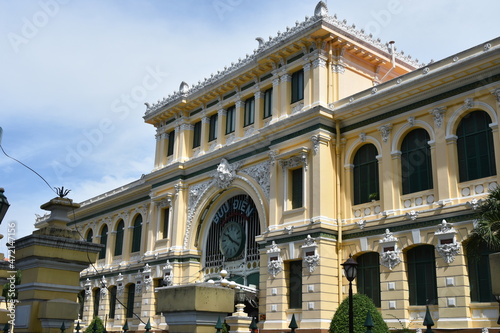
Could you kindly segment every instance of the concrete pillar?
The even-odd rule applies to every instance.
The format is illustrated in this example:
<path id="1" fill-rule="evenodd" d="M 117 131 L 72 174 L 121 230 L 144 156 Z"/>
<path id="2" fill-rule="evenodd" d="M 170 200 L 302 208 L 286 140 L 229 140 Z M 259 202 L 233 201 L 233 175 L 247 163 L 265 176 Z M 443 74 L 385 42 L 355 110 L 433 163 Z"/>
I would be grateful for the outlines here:
<path id="1" fill-rule="evenodd" d="M 16 261 L 17 267 L 22 273 L 21 283 L 18 287 L 19 294 L 18 298 L 20 302 L 16 305 L 16 332 L 60 333 L 60 328 L 63 322 L 68 331 L 73 331 L 73 323 L 78 317 L 79 304 L 76 302 L 78 294 L 81 290 L 79 280 L 81 271 L 87 267 L 89 262 L 95 262 L 101 245 L 82 241 L 77 231 L 70 230 L 66 224 L 71 221 L 67 217 L 68 213 L 80 206 L 65 198 L 55 198 L 40 207 L 45 210 L 51 211 L 51 215 L 43 225 L 31 235 L 19 239 L 16 243 Z"/>

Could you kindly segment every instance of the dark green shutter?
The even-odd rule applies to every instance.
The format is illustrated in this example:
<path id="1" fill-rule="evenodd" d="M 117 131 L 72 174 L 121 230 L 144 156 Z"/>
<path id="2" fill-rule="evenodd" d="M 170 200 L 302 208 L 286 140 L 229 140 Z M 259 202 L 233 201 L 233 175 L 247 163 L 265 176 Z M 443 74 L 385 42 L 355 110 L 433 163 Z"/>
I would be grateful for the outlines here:
<path id="1" fill-rule="evenodd" d="M 235 131 L 235 106 L 230 106 L 226 111 L 226 134 L 229 134 Z"/>
<path id="2" fill-rule="evenodd" d="M 132 244 L 132 248 L 131 252 L 136 252 L 140 251 L 141 240 L 142 228 L 142 217 L 139 213 L 135 219 L 133 226 Z"/>
<path id="3" fill-rule="evenodd" d="M 496 175 L 496 168 L 494 151 L 492 130 L 489 126 L 491 119 L 489 115 L 483 111 L 475 111 L 468 114 L 461 120 L 457 129 L 457 147 L 459 170 L 459 181 L 463 182 Z"/>
<path id="4" fill-rule="evenodd" d="M 418 305 L 437 304 L 437 293 L 435 260 L 434 247 L 431 245 L 421 245 L 410 249 L 407 253 L 409 296 L 410 305 Z"/>
<path id="5" fill-rule="evenodd" d="M 115 315 L 116 303 L 117 292 L 117 288 L 118 287 L 114 286 L 110 288 L 110 295 L 109 314 L 109 318 L 114 319 Z"/>
<path id="6" fill-rule="evenodd" d="M 380 271 L 379 254 L 375 252 L 370 252 L 360 256 L 356 259 L 358 266 L 357 281 L 358 293 L 364 294 L 371 298 L 374 303 L 376 307 L 381 307 L 380 279 Z"/>
<path id="7" fill-rule="evenodd" d="M 167 208 L 163 210 L 163 237 L 164 239 L 168 237 L 169 218 L 169 208 Z"/>
<path id="8" fill-rule="evenodd" d="M 272 96 L 273 88 L 269 88 L 271 89 L 267 89 L 264 93 L 264 108 L 263 117 L 264 119 L 272 116 Z"/>
<path id="9" fill-rule="evenodd" d="M 193 148 L 196 148 L 200 146 L 201 144 L 201 125 L 202 125 L 201 121 L 199 121 L 194 124 L 193 135 Z"/>
<path id="10" fill-rule="evenodd" d="M 105 246 L 100 250 L 99 256 L 99 259 L 104 259 L 106 254 L 107 240 L 108 228 L 105 224 L 101 232 L 100 243 L 101 244 Z"/>
<path id="11" fill-rule="evenodd" d="M 244 126 L 248 126 L 254 123 L 255 113 L 255 99 L 256 98 L 252 97 L 245 101 L 244 118 Z"/>
<path id="12" fill-rule="evenodd" d="M 408 133 L 404 139 L 401 146 L 402 189 L 403 194 L 413 193 L 433 188 L 432 170 L 431 155 L 429 143 L 430 138 L 426 130 L 422 129 L 417 129 Z"/>
<path id="13" fill-rule="evenodd" d="M 167 156 L 169 156 L 173 155 L 174 151 L 175 137 L 175 130 L 172 130 L 168 135 L 168 145 Z"/>
<path id="14" fill-rule="evenodd" d="M 94 300 L 93 307 L 93 317 L 97 317 L 98 316 L 100 299 L 100 289 L 98 288 L 96 288 L 93 293 Z"/>
<path id="15" fill-rule="evenodd" d="M 134 313 L 134 308 L 135 288 L 135 284 L 131 284 L 128 286 L 127 297 L 127 302 L 126 307 L 127 305 L 126 314 L 126 318 L 132 318 Z"/>
<path id="16" fill-rule="evenodd" d="M 123 220 L 120 220 L 120 222 L 118 224 L 116 232 L 116 236 L 115 247 L 114 256 L 117 256 L 122 255 L 123 249 L 124 228 L 124 224 Z"/>
<path id="17" fill-rule="evenodd" d="M 291 195 L 292 209 L 303 207 L 303 168 L 298 168 L 300 169 L 295 169 L 291 171 L 291 178 L 292 191 Z"/>
<path id="18" fill-rule="evenodd" d="M 209 139 L 208 137 L 209 142 L 214 140 L 217 139 L 217 132 L 218 118 L 218 114 L 213 114 L 215 115 L 210 116 L 209 121 Z"/>
<path id="19" fill-rule="evenodd" d="M 489 254 L 493 252 L 484 246 L 477 250 L 479 254 L 479 258 L 471 253 L 467 253 L 469 282 L 470 286 L 470 296 L 472 302 L 491 302 L 495 301 L 492 291 L 492 287 L 489 260 Z"/>
<path id="20" fill-rule="evenodd" d="M 93 230 L 91 229 L 89 229 L 87 233 L 86 241 L 92 243 L 93 241 Z"/>
<path id="21" fill-rule="evenodd" d="M 353 192 L 354 196 L 354 205 L 365 203 L 370 201 L 370 194 L 376 194 L 379 198 L 379 179 L 377 155 L 377 148 L 372 144 L 365 144 L 357 151 L 354 158 L 353 179 L 353 184 L 354 188 Z"/>
<path id="22" fill-rule="evenodd" d="M 292 83 L 291 92 L 291 103 L 294 103 L 304 99 L 304 73 L 303 69 L 293 73 L 291 79 L 291 85 Z"/>
<path id="23" fill-rule="evenodd" d="M 289 262 L 289 308 L 300 309 L 302 308 L 302 260 L 298 261 L 293 261 Z"/>

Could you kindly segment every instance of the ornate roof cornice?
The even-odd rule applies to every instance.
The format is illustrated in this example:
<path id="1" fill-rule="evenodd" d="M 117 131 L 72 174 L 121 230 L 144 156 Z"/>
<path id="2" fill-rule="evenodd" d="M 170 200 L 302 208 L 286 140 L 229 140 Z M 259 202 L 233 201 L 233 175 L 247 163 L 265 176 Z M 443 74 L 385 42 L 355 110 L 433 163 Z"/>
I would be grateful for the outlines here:
<path id="1" fill-rule="evenodd" d="M 252 55 L 247 54 L 244 59 L 239 58 L 237 63 L 232 62 L 231 65 L 205 79 L 190 87 L 184 82 L 182 82 L 178 91 L 176 91 L 154 104 L 145 103 L 147 108 L 145 118 L 153 115 L 165 106 L 173 102 L 180 101 L 212 84 L 224 81 L 232 74 L 251 63 L 255 63 L 256 59 L 264 53 L 272 48 L 296 37 L 315 24 L 321 21 L 325 22 L 360 40 L 384 52 L 390 53 L 391 52 L 387 43 L 382 43 L 380 39 L 376 39 L 370 34 L 365 34 L 364 29 L 358 30 L 354 24 L 348 25 L 346 20 L 339 21 L 336 16 L 328 16 L 328 8 L 324 2 L 320 0 L 315 9 L 313 17 L 306 16 L 303 22 L 296 21 L 295 26 L 286 28 L 284 32 L 278 31 L 275 37 L 270 36 L 268 41 L 258 37 L 259 47 L 253 51 Z M 395 58 L 413 67 L 418 68 L 424 66 L 417 61 L 419 60 L 414 60 L 408 55 L 404 55 L 404 52 L 395 52 Z"/>

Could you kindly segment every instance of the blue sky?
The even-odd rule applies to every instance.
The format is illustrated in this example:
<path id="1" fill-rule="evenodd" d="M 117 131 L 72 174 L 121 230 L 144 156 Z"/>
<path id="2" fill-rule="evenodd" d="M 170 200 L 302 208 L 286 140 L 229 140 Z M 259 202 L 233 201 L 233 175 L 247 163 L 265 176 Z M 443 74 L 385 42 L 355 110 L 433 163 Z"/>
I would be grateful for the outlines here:
<path id="1" fill-rule="evenodd" d="M 151 171 L 153 167 L 155 128 L 143 122 L 144 102 L 154 102 L 177 90 L 182 80 L 192 85 L 251 53 L 259 46 L 256 37 L 268 38 L 313 14 L 317 0 L 111 0 L 107 1 L 87 0 L 1 0 L 0 5 L 0 125 L 3 129 L 2 146 L 8 154 L 20 160 L 41 174 L 51 186 L 71 189 L 69 197 L 79 202 L 126 184 Z M 496 0 L 476 0 L 473 8 L 470 1 L 359 0 L 350 2 L 329 0 L 329 13 L 365 29 L 385 42 L 395 39 L 397 48 L 427 64 L 431 59 L 438 60 L 497 37 L 500 2 Z M 47 184 L 32 172 L 0 153 L 0 187 L 4 187 L 11 206 L 0 228 L 0 233 L 6 235 L 8 222 L 17 222 L 17 239 L 34 230 L 35 215 L 45 213 L 38 207 L 55 196 Z"/>

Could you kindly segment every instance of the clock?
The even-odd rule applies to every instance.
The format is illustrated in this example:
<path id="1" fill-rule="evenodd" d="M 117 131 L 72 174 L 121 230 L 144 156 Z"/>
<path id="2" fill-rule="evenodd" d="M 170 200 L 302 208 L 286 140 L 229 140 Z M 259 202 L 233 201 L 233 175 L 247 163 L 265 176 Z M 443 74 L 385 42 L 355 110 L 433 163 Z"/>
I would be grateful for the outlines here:
<path id="1" fill-rule="evenodd" d="M 245 246 L 245 232 L 243 226 L 235 221 L 231 221 L 226 224 L 223 228 L 220 238 L 220 249 L 223 255 L 228 259 L 235 258 L 241 254 Z"/>

